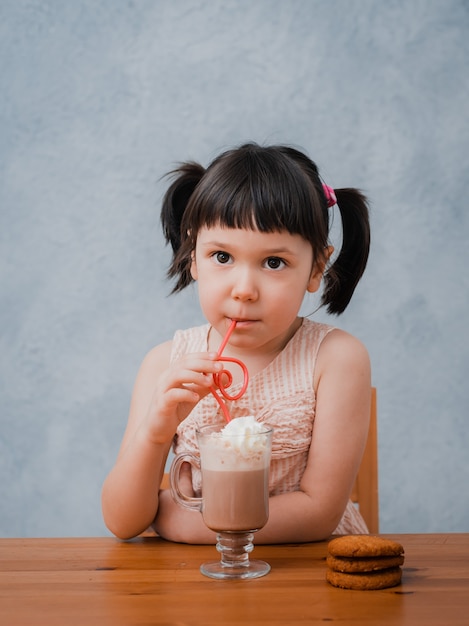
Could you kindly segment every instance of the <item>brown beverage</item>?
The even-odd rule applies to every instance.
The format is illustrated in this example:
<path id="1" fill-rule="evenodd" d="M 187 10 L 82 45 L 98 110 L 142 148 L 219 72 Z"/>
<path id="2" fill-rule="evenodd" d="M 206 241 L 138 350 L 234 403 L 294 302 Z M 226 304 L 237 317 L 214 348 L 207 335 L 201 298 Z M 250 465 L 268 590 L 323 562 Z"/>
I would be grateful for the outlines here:
<path id="1" fill-rule="evenodd" d="M 201 512 L 206 526 L 216 532 L 220 561 L 203 564 L 200 569 L 204 575 L 217 579 L 250 579 L 265 575 L 270 571 L 270 565 L 263 561 L 250 559 L 249 555 L 252 550 L 254 533 L 267 523 L 269 511 L 269 472 L 273 429 L 266 425 L 258 424 L 251 415 L 230 421 L 228 425 L 214 424 L 203 426 L 197 430 L 197 442 L 199 446 L 200 458 L 191 453 L 182 453 L 176 456 L 171 467 L 170 478 L 172 494 L 176 502 L 189 509 Z M 202 474 L 202 498 L 185 495 L 179 487 L 179 478 L 182 464 L 188 461 Z"/>
<path id="2" fill-rule="evenodd" d="M 268 518 L 268 467 L 250 470 L 222 470 L 202 469 L 202 480 L 203 502 L 202 512 L 205 524 L 214 531 L 235 531 L 258 530 L 264 526 Z"/>

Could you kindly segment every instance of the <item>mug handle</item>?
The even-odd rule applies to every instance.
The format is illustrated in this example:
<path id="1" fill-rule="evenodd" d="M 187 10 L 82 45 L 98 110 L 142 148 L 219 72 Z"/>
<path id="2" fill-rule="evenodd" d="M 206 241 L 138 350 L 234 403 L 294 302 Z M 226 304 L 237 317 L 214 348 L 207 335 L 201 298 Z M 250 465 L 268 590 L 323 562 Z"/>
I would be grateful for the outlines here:
<path id="1" fill-rule="evenodd" d="M 193 466 L 200 470 L 200 460 L 195 455 L 188 453 L 181 453 L 173 459 L 170 470 L 170 488 L 173 499 L 182 506 L 188 509 L 200 512 L 202 508 L 202 498 L 192 497 L 185 495 L 180 489 L 179 482 L 180 470 L 183 462 L 188 462 Z"/>

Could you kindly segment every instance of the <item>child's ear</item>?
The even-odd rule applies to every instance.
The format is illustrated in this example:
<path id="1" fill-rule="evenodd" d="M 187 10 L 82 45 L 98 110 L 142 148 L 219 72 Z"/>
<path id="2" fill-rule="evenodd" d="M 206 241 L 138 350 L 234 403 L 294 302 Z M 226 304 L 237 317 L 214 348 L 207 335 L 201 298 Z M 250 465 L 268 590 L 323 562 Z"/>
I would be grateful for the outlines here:
<path id="1" fill-rule="evenodd" d="M 317 265 L 316 265 L 311 274 L 307 287 L 307 292 L 312 293 L 316 292 L 319 288 L 322 280 L 323 270 L 319 269 Z"/>
<path id="2" fill-rule="evenodd" d="M 327 262 L 331 256 L 334 250 L 334 246 L 329 246 L 325 249 L 323 258 L 317 261 L 311 273 L 307 287 L 307 292 L 312 293 L 318 291 Z"/>

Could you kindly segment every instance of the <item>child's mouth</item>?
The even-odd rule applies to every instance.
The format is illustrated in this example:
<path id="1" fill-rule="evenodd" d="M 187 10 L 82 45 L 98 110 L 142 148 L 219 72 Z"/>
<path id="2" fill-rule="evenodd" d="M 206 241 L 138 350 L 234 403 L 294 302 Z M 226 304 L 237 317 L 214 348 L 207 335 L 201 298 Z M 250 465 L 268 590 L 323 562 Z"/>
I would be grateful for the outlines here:
<path id="1" fill-rule="evenodd" d="M 236 328 L 241 328 L 244 326 L 246 326 L 254 324 L 257 320 L 251 319 L 240 319 L 234 318 L 236 322 Z"/>

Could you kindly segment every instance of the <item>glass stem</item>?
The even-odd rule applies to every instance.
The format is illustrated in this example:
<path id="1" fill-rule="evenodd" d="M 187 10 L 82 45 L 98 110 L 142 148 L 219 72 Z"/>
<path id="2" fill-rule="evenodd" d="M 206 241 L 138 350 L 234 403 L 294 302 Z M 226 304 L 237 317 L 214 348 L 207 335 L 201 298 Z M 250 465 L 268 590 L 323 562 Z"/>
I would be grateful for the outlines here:
<path id="1" fill-rule="evenodd" d="M 222 567 L 231 568 L 238 568 L 249 567 L 249 555 L 253 549 L 253 542 L 254 534 L 251 532 L 221 532 L 217 534 L 217 542 L 216 547 L 221 555 L 221 561 Z"/>

